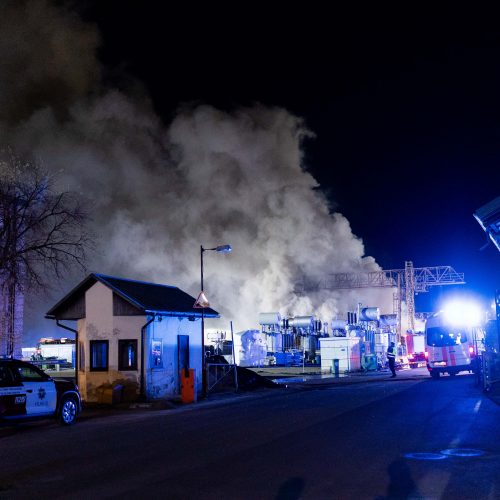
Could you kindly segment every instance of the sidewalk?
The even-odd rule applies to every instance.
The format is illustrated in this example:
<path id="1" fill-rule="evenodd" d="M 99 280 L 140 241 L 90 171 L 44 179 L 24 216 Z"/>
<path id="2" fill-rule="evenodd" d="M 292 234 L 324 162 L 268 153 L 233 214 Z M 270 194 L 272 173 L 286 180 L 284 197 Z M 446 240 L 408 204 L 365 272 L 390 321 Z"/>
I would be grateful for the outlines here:
<path id="1" fill-rule="evenodd" d="M 340 385 L 346 385 L 358 383 L 381 381 L 388 379 L 393 381 L 404 380 L 411 380 L 421 378 L 428 378 L 429 374 L 427 368 L 422 368 L 398 370 L 396 378 L 392 379 L 389 369 L 378 371 L 355 372 L 344 374 L 339 374 L 338 378 L 334 374 L 322 373 L 320 369 L 315 367 L 271 367 L 269 368 L 251 368 L 255 373 L 270 379 L 279 384 L 289 385 L 293 384 L 308 385 L 323 385 L 327 384 Z"/>

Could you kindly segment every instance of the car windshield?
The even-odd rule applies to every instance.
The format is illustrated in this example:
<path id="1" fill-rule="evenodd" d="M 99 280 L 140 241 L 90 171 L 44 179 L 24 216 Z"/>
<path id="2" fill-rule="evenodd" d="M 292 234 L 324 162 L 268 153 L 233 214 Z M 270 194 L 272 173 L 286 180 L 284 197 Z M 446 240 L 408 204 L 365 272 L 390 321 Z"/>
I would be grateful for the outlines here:
<path id="1" fill-rule="evenodd" d="M 48 380 L 49 378 L 44 372 L 33 366 L 29 365 L 22 365 L 17 367 L 18 372 L 21 380 L 26 381 L 35 381 L 35 382 Z"/>
<path id="2" fill-rule="evenodd" d="M 465 331 L 458 329 L 452 329 L 440 327 L 436 327 L 432 328 L 427 328 L 427 345 L 439 347 L 447 346 L 451 346 L 467 342 L 467 335 Z"/>

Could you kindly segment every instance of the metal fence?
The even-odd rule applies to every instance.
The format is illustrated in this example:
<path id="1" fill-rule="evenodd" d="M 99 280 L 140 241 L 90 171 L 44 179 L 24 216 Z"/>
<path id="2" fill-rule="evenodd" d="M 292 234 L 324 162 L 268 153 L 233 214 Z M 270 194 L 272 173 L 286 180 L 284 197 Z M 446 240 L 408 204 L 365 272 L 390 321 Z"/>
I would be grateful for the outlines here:
<path id="1" fill-rule="evenodd" d="M 237 367 L 235 364 L 211 363 L 207 363 L 206 367 L 207 371 L 207 391 L 209 392 L 222 387 L 234 386 L 235 390 L 238 390 Z"/>
<path id="2" fill-rule="evenodd" d="M 484 389 L 488 391 L 492 389 L 493 385 L 500 382 L 500 354 L 495 352 L 487 351 L 482 354 L 482 381 Z"/>

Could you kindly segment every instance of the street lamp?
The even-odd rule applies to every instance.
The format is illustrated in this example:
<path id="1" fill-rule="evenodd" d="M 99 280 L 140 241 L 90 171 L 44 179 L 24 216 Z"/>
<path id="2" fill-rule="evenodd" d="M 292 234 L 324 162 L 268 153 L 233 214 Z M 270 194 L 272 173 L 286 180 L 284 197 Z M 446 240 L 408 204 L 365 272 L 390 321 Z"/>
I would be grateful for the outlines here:
<path id="1" fill-rule="evenodd" d="M 205 355 L 204 330 L 204 307 L 202 304 L 201 344 L 202 356 L 202 398 L 205 398 L 207 393 L 207 382 L 205 370 L 206 370 Z M 201 278 L 201 292 L 200 296 L 203 297 L 204 295 L 204 286 L 203 263 L 203 255 L 205 251 L 215 251 L 219 253 L 228 253 L 232 251 L 232 247 L 229 245 L 222 245 L 212 248 L 204 248 L 201 244 L 200 248 Z"/>

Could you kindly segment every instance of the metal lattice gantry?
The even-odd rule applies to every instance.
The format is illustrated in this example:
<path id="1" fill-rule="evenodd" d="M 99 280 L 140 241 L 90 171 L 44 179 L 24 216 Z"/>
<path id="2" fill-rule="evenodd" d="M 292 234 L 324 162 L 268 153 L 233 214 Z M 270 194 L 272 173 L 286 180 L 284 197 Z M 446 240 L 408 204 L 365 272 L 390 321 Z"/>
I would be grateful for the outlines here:
<path id="1" fill-rule="evenodd" d="M 302 281 L 295 283 L 295 293 L 300 294 L 324 290 L 331 290 L 380 287 L 387 287 L 398 288 L 398 282 L 401 288 L 406 289 L 408 284 L 412 287 L 411 281 L 407 284 L 408 278 L 406 268 L 405 269 L 385 270 L 360 273 L 333 273 L 319 279 L 303 277 Z M 464 278 L 464 274 L 456 272 L 451 266 L 444 266 L 415 268 L 411 267 L 413 270 L 413 282 L 414 292 L 426 292 L 430 286 L 465 284 Z"/>

